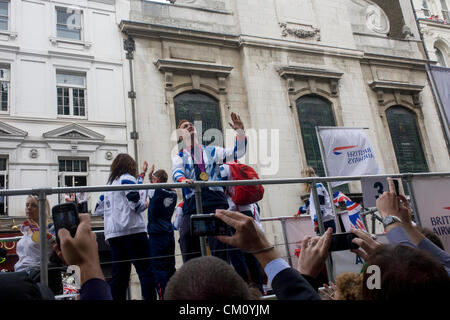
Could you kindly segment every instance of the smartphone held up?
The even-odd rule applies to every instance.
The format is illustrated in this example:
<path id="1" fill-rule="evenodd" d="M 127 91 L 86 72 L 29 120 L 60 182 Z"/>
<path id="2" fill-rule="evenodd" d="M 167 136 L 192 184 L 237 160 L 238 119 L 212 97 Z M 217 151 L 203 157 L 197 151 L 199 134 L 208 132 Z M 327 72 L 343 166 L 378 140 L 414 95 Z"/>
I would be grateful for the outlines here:
<path id="1" fill-rule="evenodd" d="M 197 214 L 191 216 L 191 236 L 208 236 L 225 235 L 229 234 L 230 227 L 224 222 L 215 216 L 215 214 Z"/>
<path id="2" fill-rule="evenodd" d="M 60 249 L 60 242 L 58 234 L 59 229 L 64 228 L 68 230 L 72 237 L 74 237 L 76 233 L 77 228 L 80 222 L 79 219 L 78 212 L 76 204 L 71 202 L 55 205 L 52 209 L 52 215 L 55 228 L 56 238 L 57 244 Z"/>
<path id="3" fill-rule="evenodd" d="M 332 237 L 329 249 L 329 252 L 346 250 L 357 249 L 360 247 L 352 242 L 352 240 L 357 237 L 355 234 L 349 232 L 350 233 L 345 233 L 333 234 Z"/>

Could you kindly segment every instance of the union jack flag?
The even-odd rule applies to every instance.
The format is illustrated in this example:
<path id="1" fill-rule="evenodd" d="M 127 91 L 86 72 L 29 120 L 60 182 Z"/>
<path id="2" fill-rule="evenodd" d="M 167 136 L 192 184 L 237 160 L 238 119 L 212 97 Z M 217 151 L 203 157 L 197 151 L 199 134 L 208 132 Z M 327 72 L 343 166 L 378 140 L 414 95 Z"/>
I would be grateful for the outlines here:
<path id="1" fill-rule="evenodd" d="M 342 215 L 341 216 L 343 222 L 347 232 L 349 232 L 352 226 L 357 229 L 367 231 L 360 217 L 361 205 L 353 201 L 347 196 L 340 191 L 334 192 L 333 200 L 334 204 L 338 207 L 340 202 L 345 202 L 347 213 Z"/>
<path id="2" fill-rule="evenodd" d="M 79 291 L 76 287 L 69 284 L 64 283 L 63 292 L 64 295 L 73 294 L 78 294 L 79 292 Z"/>

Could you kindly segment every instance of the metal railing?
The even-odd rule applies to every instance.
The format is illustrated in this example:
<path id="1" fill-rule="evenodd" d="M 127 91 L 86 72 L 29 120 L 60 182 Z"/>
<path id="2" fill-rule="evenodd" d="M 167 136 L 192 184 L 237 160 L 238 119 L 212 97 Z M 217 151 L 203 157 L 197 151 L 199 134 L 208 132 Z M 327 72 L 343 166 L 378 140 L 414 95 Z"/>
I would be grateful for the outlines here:
<path id="1" fill-rule="evenodd" d="M 6 189 L 0 190 L 0 195 L 7 196 L 34 195 L 38 197 L 39 201 L 39 226 L 45 226 L 47 218 L 45 208 L 46 196 L 54 194 L 85 192 L 119 191 L 130 190 L 140 190 L 170 188 L 192 188 L 195 192 L 197 213 L 202 214 L 201 189 L 206 187 L 250 185 L 270 185 L 310 183 L 314 202 L 316 208 L 320 208 L 316 183 L 322 182 L 351 181 L 360 180 L 363 178 L 400 178 L 405 182 L 411 197 L 411 203 L 415 218 L 416 224 L 421 225 L 418 211 L 415 202 L 413 188 L 411 181 L 412 177 L 429 177 L 450 176 L 450 172 L 440 172 L 438 173 L 394 174 L 351 176 L 298 178 L 276 179 L 246 180 L 234 181 L 206 181 L 208 182 L 197 181 L 190 184 L 184 183 L 169 183 L 147 184 L 125 185 L 114 186 L 108 185 L 99 186 L 69 187 L 34 188 L 22 189 Z M 41 283 L 48 285 L 48 263 L 46 254 L 47 250 L 46 232 L 40 232 L 40 261 Z M 320 235 L 324 233 L 324 226 L 320 210 L 318 210 L 317 216 Z M 201 237 L 201 254 L 206 256 L 206 237 Z M 331 266 L 328 259 L 326 267 L 329 279 L 333 279 Z"/>

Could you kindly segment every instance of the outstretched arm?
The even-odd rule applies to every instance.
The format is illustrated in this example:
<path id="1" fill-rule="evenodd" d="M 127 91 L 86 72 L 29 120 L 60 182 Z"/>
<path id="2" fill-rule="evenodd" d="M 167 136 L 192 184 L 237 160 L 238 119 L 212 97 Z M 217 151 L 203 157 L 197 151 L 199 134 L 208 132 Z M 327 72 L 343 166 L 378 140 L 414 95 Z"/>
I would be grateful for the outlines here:
<path id="1" fill-rule="evenodd" d="M 231 118 L 232 122 L 229 123 L 230 127 L 236 131 L 236 135 L 235 146 L 232 148 L 223 149 L 223 155 L 221 160 L 225 163 L 236 160 L 244 156 L 247 150 L 247 140 L 244 129 L 244 125 L 239 115 L 232 113 Z"/>
<path id="2" fill-rule="evenodd" d="M 80 222 L 75 237 L 72 237 L 67 229 L 63 228 L 59 230 L 58 234 L 60 241 L 62 259 L 69 265 L 79 265 L 81 273 L 81 281 L 82 287 L 80 291 L 80 296 L 82 300 L 112 300 L 111 292 L 108 285 L 105 281 L 100 265 L 100 261 L 98 251 L 98 246 L 95 233 L 91 232 L 91 223 L 89 214 L 79 214 Z"/>
<path id="3" fill-rule="evenodd" d="M 282 259 L 280 253 L 271 245 L 253 219 L 238 212 L 234 212 L 225 210 L 216 210 L 216 216 L 223 221 L 235 229 L 236 233 L 232 236 L 217 236 L 218 240 L 247 252 L 252 253 L 257 259 L 265 271 L 278 299 L 288 300 L 292 299 L 313 300 L 320 300 L 319 296 L 303 276 L 296 270 L 290 267 L 284 259 Z"/>

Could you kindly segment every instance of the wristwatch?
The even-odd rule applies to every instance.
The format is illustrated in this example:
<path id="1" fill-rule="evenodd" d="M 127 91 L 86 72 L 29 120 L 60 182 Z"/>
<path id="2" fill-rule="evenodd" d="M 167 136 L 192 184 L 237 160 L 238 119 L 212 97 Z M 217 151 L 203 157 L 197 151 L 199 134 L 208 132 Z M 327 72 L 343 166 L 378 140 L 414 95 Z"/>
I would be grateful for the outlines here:
<path id="1" fill-rule="evenodd" d="M 388 227 L 387 226 L 397 222 L 401 222 L 401 218 L 400 220 L 399 218 L 395 216 L 389 215 L 390 216 L 386 216 L 383 220 L 383 223 L 384 227 Z"/>

